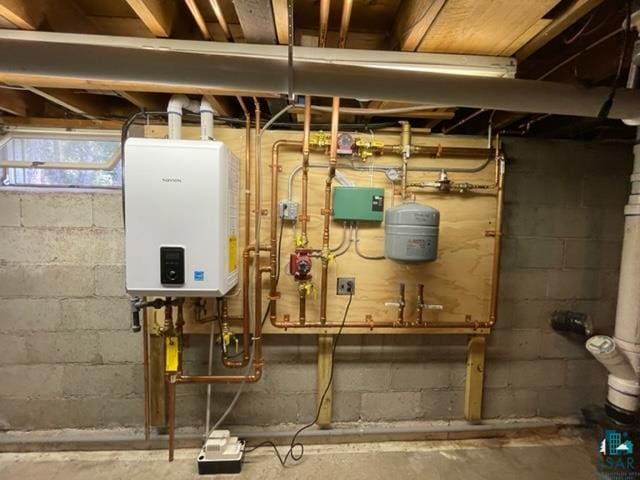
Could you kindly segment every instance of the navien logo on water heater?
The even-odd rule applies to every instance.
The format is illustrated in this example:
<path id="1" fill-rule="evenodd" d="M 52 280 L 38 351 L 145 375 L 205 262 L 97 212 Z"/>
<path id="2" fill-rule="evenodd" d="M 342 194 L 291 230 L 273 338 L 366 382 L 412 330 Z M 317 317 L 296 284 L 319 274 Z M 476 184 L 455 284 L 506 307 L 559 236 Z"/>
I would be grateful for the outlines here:
<path id="1" fill-rule="evenodd" d="M 180 178 L 162 178 L 161 180 L 166 183 L 182 183 L 182 179 Z"/>

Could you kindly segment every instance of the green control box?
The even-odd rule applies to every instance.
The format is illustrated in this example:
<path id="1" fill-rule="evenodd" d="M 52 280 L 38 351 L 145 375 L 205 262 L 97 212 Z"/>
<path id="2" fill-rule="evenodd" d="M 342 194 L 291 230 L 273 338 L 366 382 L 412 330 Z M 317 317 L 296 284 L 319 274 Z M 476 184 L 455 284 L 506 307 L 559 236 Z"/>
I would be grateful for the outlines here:
<path id="1" fill-rule="evenodd" d="M 384 202 L 384 189 L 372 187 L 340 186 L 333 187 L 333 217 L 335 220 L 380 222 L 383 220 Z"/>

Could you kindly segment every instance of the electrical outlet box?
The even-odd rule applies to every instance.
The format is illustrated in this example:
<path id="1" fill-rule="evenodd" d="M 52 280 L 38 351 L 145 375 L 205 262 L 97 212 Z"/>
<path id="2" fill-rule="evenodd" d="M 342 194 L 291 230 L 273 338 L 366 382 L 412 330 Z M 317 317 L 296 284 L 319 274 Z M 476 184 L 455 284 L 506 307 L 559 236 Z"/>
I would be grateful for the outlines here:
<path id="1" fill-rule="evenodd" d="M 298 216 L 298 202 L 290 200 L 282 200 L 279 202 L 278 209 L 279 216 L 282 220 L 291 221 L 296 221 Z"/>
<path id="2" fill-rule="evenodd" d="M 337 288 L 336 295 L 355 295 L 355 278 L 351 277 L 339 277 L 337 280 Z"/>
<path id="3" fill-rule="evenodd" d="M 380 222 L 383 220 L 384 202 L 384 189 L 372 187 L 340 186 L 333 187 L 333 218 L 336 220 Z"/>

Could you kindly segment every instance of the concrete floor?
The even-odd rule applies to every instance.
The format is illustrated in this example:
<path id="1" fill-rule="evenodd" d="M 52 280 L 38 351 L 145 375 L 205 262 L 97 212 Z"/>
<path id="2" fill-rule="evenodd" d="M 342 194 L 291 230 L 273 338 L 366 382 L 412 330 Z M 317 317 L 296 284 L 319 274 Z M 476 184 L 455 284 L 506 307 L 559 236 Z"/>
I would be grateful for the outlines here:
<path id="1" fill-rule="evenodd" d="M 339 445 L 311 445 L 306 447 L 303 461 L 283 469 L 270 449 L 261 449 L 247 455 L 241 475 L 218 476 L 214 478 L 245 479 L 347 479 L 388 480 L 394 478 L 413 478 L 445 480 L 543 480 L 592 480 L 597 477 L 594 462 L 598 451 L 596 442 L 577 435 L 548 438 L 530 437 L 517 439 L 413 442 L 397 442 Z M 178 479 L 199 478 L 196 466 L 196 449 L 177 450 L 175 461 L 171 463 L 166 462 L 166 451 L 53 452 L 38 453 L 0 454 L 0 478 L 4 480 L 15 479 L 97 480 L 108 479 Z"/>

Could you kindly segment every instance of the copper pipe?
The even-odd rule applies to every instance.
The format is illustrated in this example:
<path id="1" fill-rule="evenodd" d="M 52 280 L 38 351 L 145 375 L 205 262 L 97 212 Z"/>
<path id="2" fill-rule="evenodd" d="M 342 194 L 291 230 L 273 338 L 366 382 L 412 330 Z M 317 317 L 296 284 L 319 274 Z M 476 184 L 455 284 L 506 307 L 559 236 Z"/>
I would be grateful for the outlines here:
<path id="1" fill-rule="evenodd" d="M 176 390 L 176 384 L 173 379 L 175 378 L 167 377 L 168 389 L 168 440 L 169 458 L 169 462 L 172 462 L 174 458 L 175 430 L 175 412 Z"/>
<path id="2" fill-rule="evenodd" d="M 170 297 L 166 297 L 166 302 L 164 310 L 165 316 L 164 320 L 163 333 L 166 335 L 174 335 L 173 312 L 173 305 Z"/>
<path id="3" fill-rule="evenodd" d="M 396 321 L 392 322 L 366 322 L 346 322 L 343 328 L 366 328 L 372 330 L 379 328 L 408 328 L 423 329 L 446 328 L 456 329 L 457 328 L 465 328 L 480 329 L 491 328 L 491 322 L 433 322 L 420 324 L 410 325 Z M 275 327 L 283 329 L 298 328 L 339 328 L 343 325 L 338 322 L 332 322 L 322 323 L 318 322 L 301 324 L 297 322 L 273 321 L 270 323 Z"/>
<path id="4" fill-rule="evenodd" d="M 418 291 L 418 295 L 417 318 L 417 322 L 420 324 L 424 323 L 423 322 L 423 316 L 424 294 L 424 285 L 419 283 L 417 287 Z"/>
<path id="5" fill-rule="evenodd" d="M 278 210 L 277 206 L 278 190 L 279 154 L 280 148 L 287 147 L 300 147 L 304 144 L 298 141 L 282 140 L 277 140 L 272 147 L 271 180 L 271 188 L 270 207 L 271 211 L 270 220 L 270 266 L 269 271 L 270 275 L 269 310 L 271 318 L 275 318 L 277 313 L 276 311 L 277 285 L 277 266 L 278 260 L 277 255 L 278 251 L 277 244 L 277 230 Z"/>
<path id="6" fill-rule="evenodd" d="M 217 0 L 210 0 L 209 2 L 215 15 L 218 22 L 228 42 L 233 42 L 233 38 L 228 25 L 224 16 L 221 8 Z"/>
<path id="7" fill-rule="evenodd" d="M 328 254 L 330 250 L 331 196 L 332 182 L 335 174 L 337 159 L 337 143 L 339 116 L 340 97 L 333 97 L 332 106 L 330 150 L 330 155 L 328 173 L 325 183 L 324 202 L 324 206 L 322 213 L 324 218 L 323 223 L 321 270 L 320 305 L 320 319 L 321 323 L 326 323 L 328 268 Z"/>
<path id="8" fill-rule="evenodd" d="M 304 109 L 304 122 L 303 145 L 302 181 L 301 210 L 301 215 L 300 219 L 301 223 L 301 246 L 306 247 L 308 244 L 307 228 L 308 222 L 308 180 L 309 165 L 310 143 L 311 108 L 311 96 L 305 96 L 304 100 L 305 104 Z"/>
<path id="9" fill-rule="evenodd" d="M 335 174 L 337 159 L 337 142 L 339 121 L 340 101 L 340 97 L 333 97 L 332 102 L 330 150 L 330 156 L 328 173 L 325 184 L 324 207 L 322 213 L 324 217 L 323 228 L 323 235 L 321 267 L 320 310 L 320 322 L 325 325 L 327 316 L 328 274 L 328 266 L 330 247 L 331 197 L 332 182 Z M 339 48 L 345 47 L 353 3 L 352 0 L 344 0 L 340 30 L 340 35 Z M 323 4 L 321 0 L 321 19 Z"/>
<path id="10" fill-rule="evenodd" d="M 435 158 L 467 158 L 480 157 L 491 158 L 495 153 L 495 149 L 464 147 L 451 147 L 437 146 L 415 145 L 410 145 L 410 154 Z M 403 145 L 385 145 L 379 150 L 385 154 L 398 154 L 402 155 L 403 151 Z"/>
<path id="11" fill-rule="evenodd" d="M 494 252 L 492 274 L 491 297 L 490 303 L 491 307 L 490 312 L 490 325 L 494 326 L 497 320 L 499 285 L 502 230 L 504 177 L 504 159 L 500 153 L 497 157 L 497 162 L 499 163 L 497 196 L 496 228 L 494 234 Z"/>
<path id="12" fill-rule="evenodd" d="M 398 308 L 398 313 L 397 322 L 402 325 L 404 324 L 404 314 L 406 302 L 405 301 L 405 285 L 404 283 L 400 283 L 399 288 L 400 292 L 400 296 Z"/>
<path id="13" fill-rule="evenodd" d="M 196 0 L 185 0 L 185 2 L 205 40 L 211 40 L 211 36 L 207 28 L 206 23 L 195 1 Z"/>
<path id="14" fill-rule="evenodd" d="M 319 32 L 318 47 L 323 48 L 326 44 L 327 35 L 330 9 L 330 0 L 320 0 L 320 9 Z"/>
<path id="15" fill-rule="evenodd" d="M 353 4 L 353 0 L 344 0 L 342 13 L 338 48 L 345 48 L 346 46 L 347 36 L 349 27 Z"/>
<path id="16" fill-rule="evenodd" d="M 299 294 L 299 321 L 302 326 L 306 323 L 306 292 L 300 289 Z"/>
<path id="17" fill-rule="evenodd" d="M 401 190 L 401 196 L 404 201 L 407 197 L 408 173 L 408 161 L 411 154 L 411 124 L 407 121 L 400 121 L 402 128 L 401 135 L 402 161 L 403 159 L 402 167 Z"/>
<path id="18" fill-rule="evenodd" d="M 142 331 L 143 337 L 143 356 L 144 392 L 143 396 L 144 406 L 144 432 L 145 440 L 148 441 L 150 437 L 150 390 L 149 367 L 149 345 L 148 318 L 147 309 L 143 308 L 143 315 Z M 146 301 L 146 297 L 141 300 Z"/>

